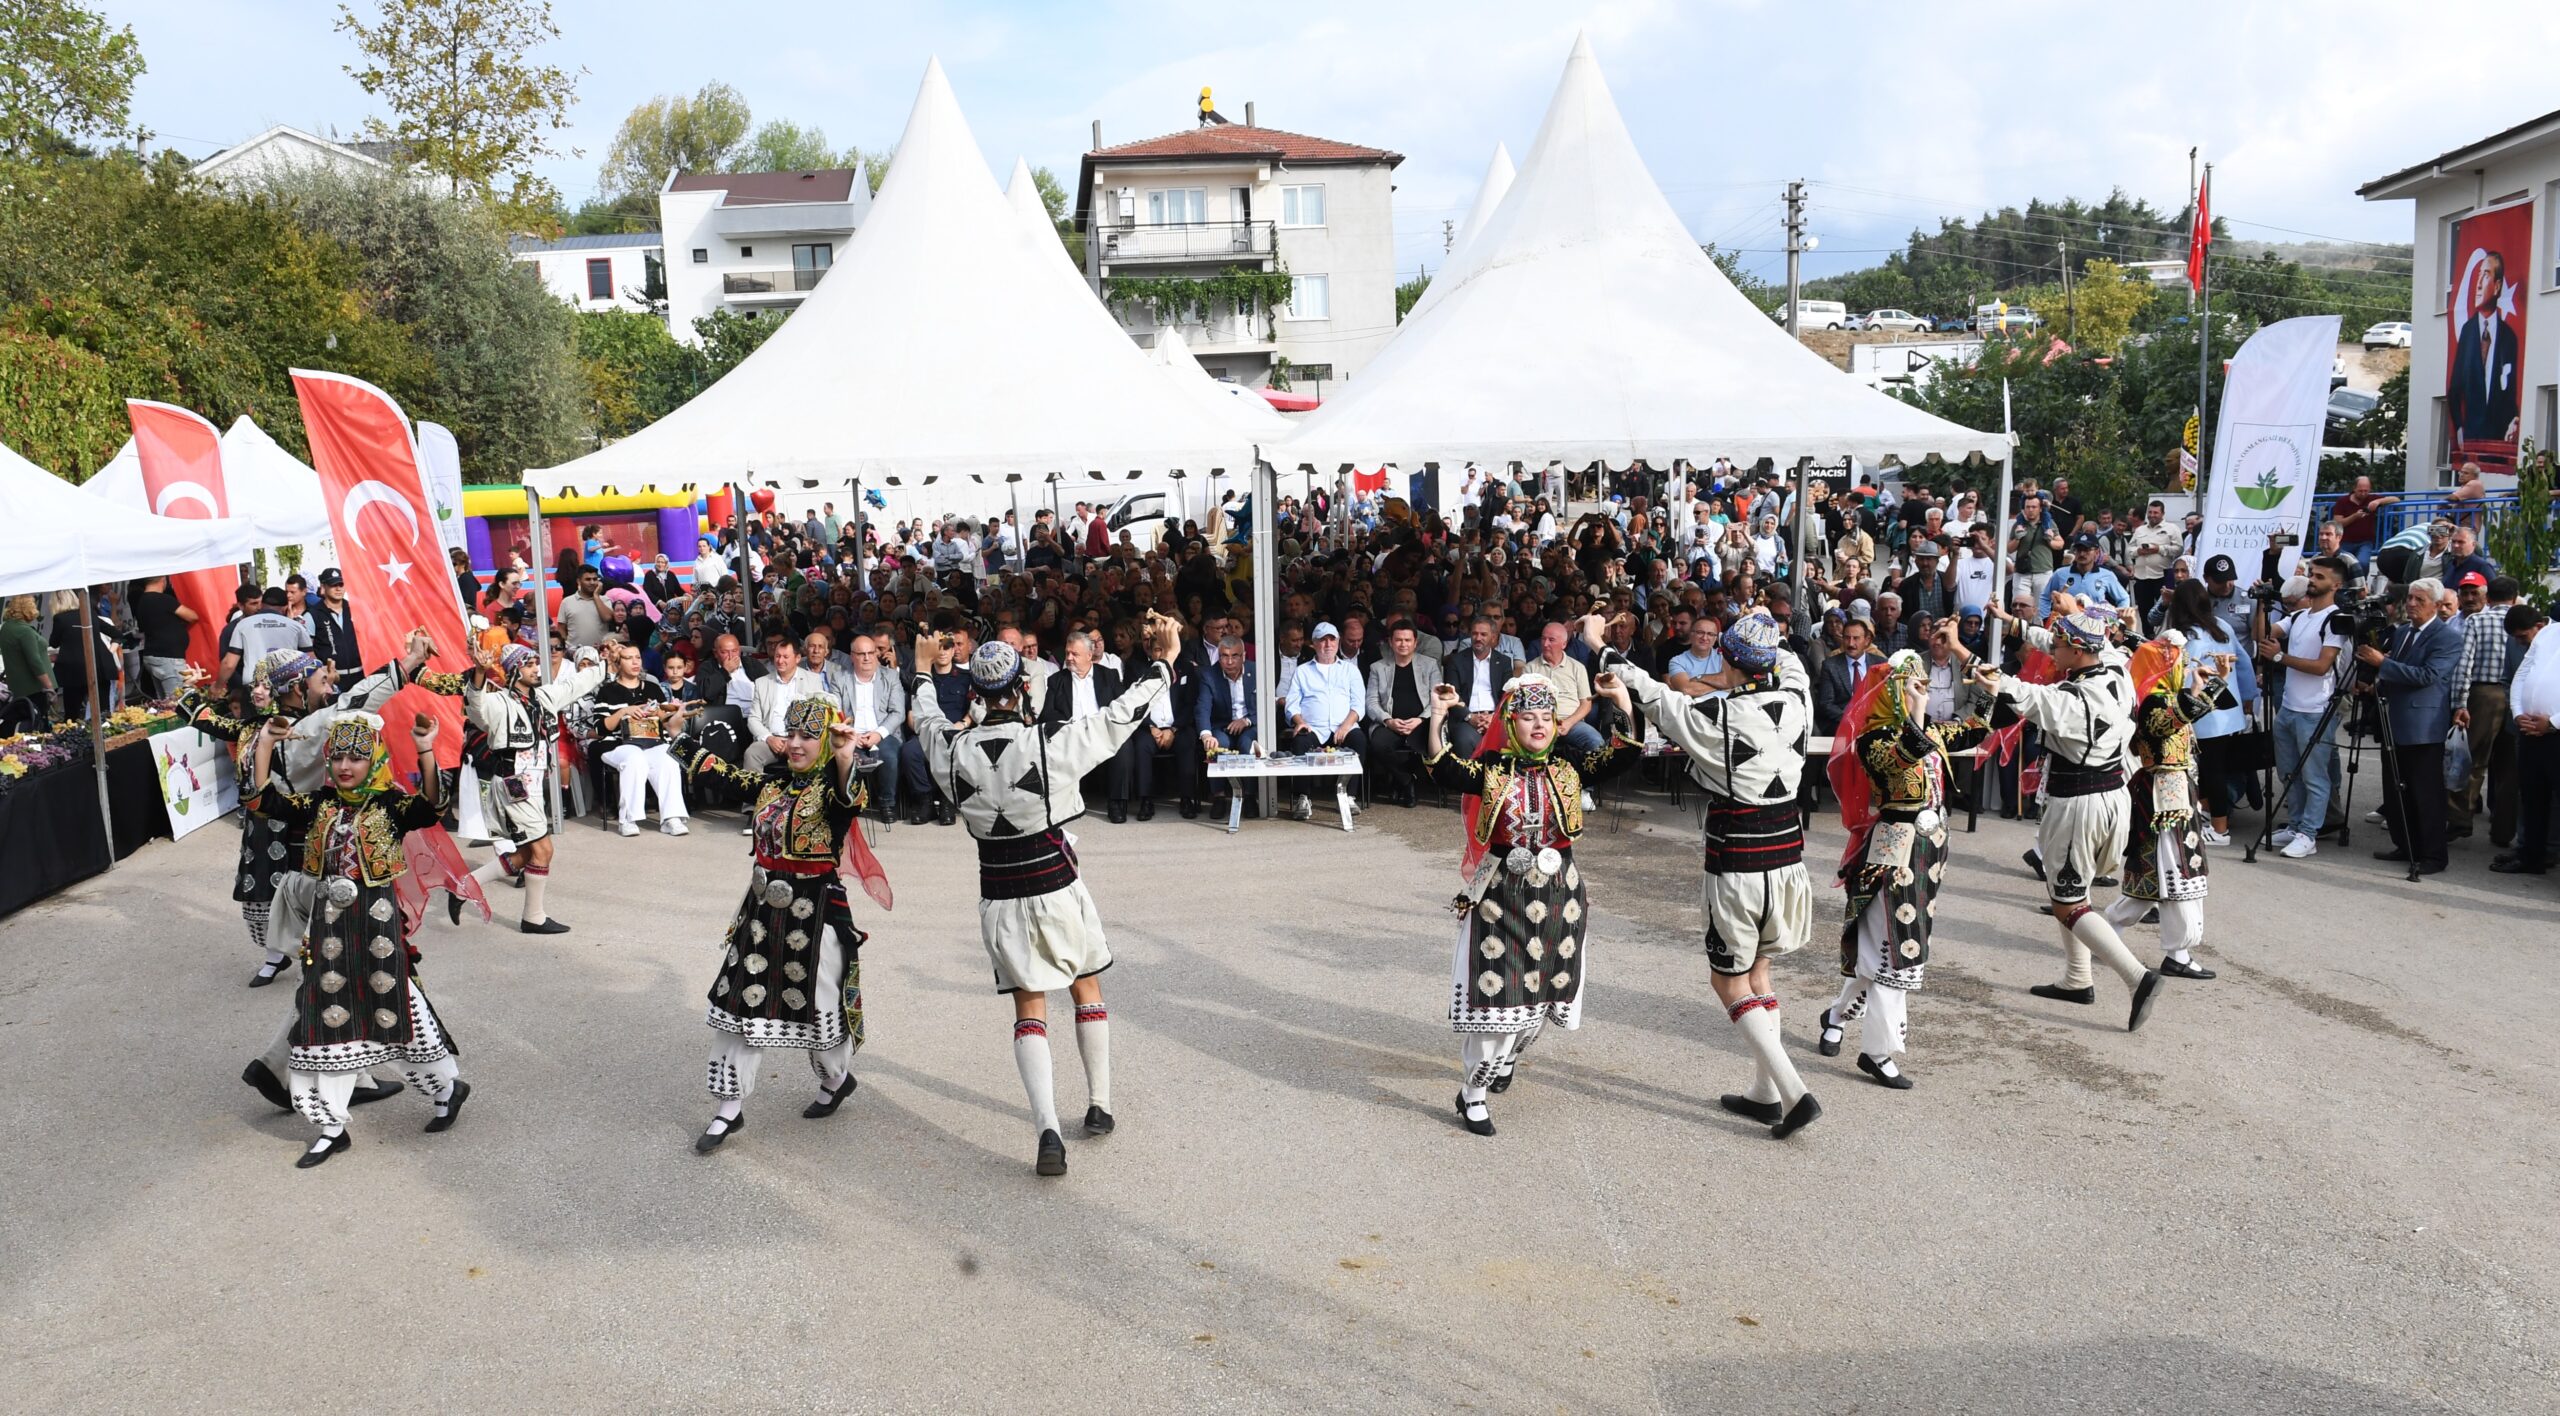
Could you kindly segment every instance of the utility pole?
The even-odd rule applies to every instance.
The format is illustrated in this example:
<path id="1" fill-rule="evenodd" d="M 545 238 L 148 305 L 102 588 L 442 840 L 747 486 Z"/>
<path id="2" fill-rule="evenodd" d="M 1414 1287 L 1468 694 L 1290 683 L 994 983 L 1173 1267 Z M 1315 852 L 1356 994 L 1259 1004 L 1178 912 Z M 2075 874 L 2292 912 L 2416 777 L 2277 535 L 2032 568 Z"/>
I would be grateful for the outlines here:
<path id="1" fill-rule="evenodd" d="M 2071 263 L 2068 253 L 2067 239 L 2062 239 L 2057 242 L 2061 258 L 2062 284 L 2066 299 L 2066 341 L 2076 343 L 2076 299 L 2073 288 Z"/>
<path id="2" fill-rule="evenodd" d="M 1789 182 L 1784 195 L 1786 211 L 1785 222 L 1786 286 L 1785 327 L 1791 337 L 1799 334 L 1800 258 L 1804 248 L 1803 239 L 1804 182 L 1799 179 Z"/>

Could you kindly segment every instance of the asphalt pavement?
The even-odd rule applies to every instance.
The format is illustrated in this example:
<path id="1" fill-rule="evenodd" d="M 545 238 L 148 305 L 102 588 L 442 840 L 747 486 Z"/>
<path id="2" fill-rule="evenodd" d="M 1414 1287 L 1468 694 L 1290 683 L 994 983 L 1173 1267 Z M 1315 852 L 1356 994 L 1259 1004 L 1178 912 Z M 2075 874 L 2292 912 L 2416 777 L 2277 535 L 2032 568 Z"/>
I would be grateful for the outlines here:
<path id="1" fill-rule="evenodd" d="M 2094 1009 L 2030 998 L 2059 956 L 2011 822 L 1957 837 L 1927 990 L 1911 1006 L 1913 1091 L 1890 1093 L 1810 1045 L 1815 1014 L 1836 985 L 1838 891 L 1822 891 L 1815 944 L 1780 964 L 1785 1031 L 1827 1114 L 1785 1144 L 1715 1107 L 1749 1065 L 1707 987 L 1692 819 L 1655 795 L 1595 821 L 1581 856 L 1593 906 L 1584 1027 L 1541 1039 L 1483 1140 L 1454 1123 L 1455 1043 L 1444 1022 L 1458 825 L 1446 808 L 1372 808 L 1356 833 L 1292 822 L 1079 824 L 1084 867 L 1114 944 L 1115 1136 L 1071 1142 L 1071 1174 L 1040 1181 L 1000 1000 L 976 937 L 973 854 L 959 829 L 900 827 L 881 843 L 897 909 L 860 902 L 869 1026 L 857 1093 L 831 1121 L 800 1119 L 815 1082 L 787 1055 L 770 1066 L 743 1133 L 710 1158 L 689 1147 L 705 1120 L 703 994 L 748 862 L 728 817 L 704 816 L 686 839 L 567 829 L 549 895 L 565 937 L 431 923 L 423 967 L 476 1089 L 460 1126 L 431 1137 L 415 1096 L 360 1109 L 351 1150 L 314 1172 L 291 1168 L 309 1132 L 235 1080 L 288 1007 L 288 990 L 244 988 L 255 960 L 226 887 L 237 836 L 226 824 L 144 853 L 0 928 L 0 1406 L 19 1411 L 1399 1411 L 2550 1412 L 2560 1401 L 2553 955 L 2560 882 L 2489 875 L 2481 847 L 2417 887 L 2356 847 L 2251 865 L 2215 852 L 2205 957 L 2222 978 L 2170 989 L 2141 1034 L 2123 1032 L 2124 991 L 2110 976 Z M 1071 1028 L 1054 1031 L 1061 1113 L 1085 1105 Z"/>

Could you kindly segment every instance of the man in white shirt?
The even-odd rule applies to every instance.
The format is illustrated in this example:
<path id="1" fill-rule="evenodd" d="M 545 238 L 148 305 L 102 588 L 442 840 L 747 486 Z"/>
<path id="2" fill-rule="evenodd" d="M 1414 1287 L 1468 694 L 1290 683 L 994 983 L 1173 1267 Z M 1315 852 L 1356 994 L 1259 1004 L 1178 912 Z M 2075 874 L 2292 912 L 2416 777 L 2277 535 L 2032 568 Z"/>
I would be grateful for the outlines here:
<path id="1" fill-rule="evenodd" d="M 1964 543 L 1957 552 L 1954 570 L 1955 605 L 1958 616 L 1970 613 L 1987 616 L 1992 597 L 1997 567 L 1990 544 L 1991 535 L 1987 528 L 1973 528 L 1968 532 Z"/>
<path id="2" fill-rule="evenodd" d="M 2133 531 L 2127 545 L 2134 600 L 2145 624 L 2150 623 L 2155 605 L 2165 585 L 2167 572 L 2184 551 L 2183 529 L 2165 522 L 2165 503 L 2154 499 L 2149 503 L 2144 524 Z"/>
<path id="3" fill-rule="evenodd" d="M 800 646 L 787 638 L 774 640 L 767 648 L 773 673 L 754 683 L 749 718 L 750 742 L 741 764 L 749 772 L 762 772 L 774 764 L 787 746 L 783 728 L 790 704 L 804 698 L 833 696 L 819 673 L 805 669 L 800 662 Z"/>
<path id="4" fill-rule="evenodd" d="M 1450 749 L 1461 756 L 1472 757 L 1480 745 L 1482 734 L 1490 729 L 1503 687 L 1512 676 L 1516 660 L 1498 646 L 1498 621 L 1488 615 L 1479 615 L 1469 624 L 1470 640 L 1467 648 L 1444 659 L 1443 678 L 1456 688 L 1460 701 L 1456 710 L 1457 720 L 1446 725 Z"/>
<path id="5" fill-rule="evenodd" d="M 902 729 L 907 715 L 906 695 L 898 675 L 884 670 L 878 641 L 868 636 L 856 636 L 850 643 L 851 672 L 828 675 L 836 697 L 856 735 L 856 747 L 879 758 L 881 766 L 875 779 L 884 813 L 893 819 L 897 814 L 899 788 L 909 744 Z M 813 631 L 813 639 L 823 632 Z"/>
<path id="6" fill-rule="evenodd" d="M 2526 645 L 2509 687 L 2508 704 L 2515 737 L 2519 795 L 2518 830 L 2512 852 L 2494 857 L 2489 868 L 2503 874 L 2542 874 L 2549 868 L 2551 819 L 2555 791 L 2560 791 L 2560 636 L 2551 633 L 2541 611 L 2521 603 L 2506 612 L 2506 632 Z"/>
<path id="7" fill-rule="evenodd" d="M 1339 656 L 1340 634 L 1333 624 L 1321 621 L 1313 630 L 1314 658 L 1299 665 L 1292 677 L 1285 704 L 1285 715 L 1290 731 L 1289 750 L 1300 754 L 1332 749 L 1358 755 L 1365 751 L 1366 739 L 1359 722 L 1366 694 L 1356 666 Z M 1299 821 L 1312 819 L 1312 807 L 1308 793 L 1300 792 L 1291 812 Z M 1335 777 L 1331 782 L 1338 798 L 1344 792 L 1343 780 Z"/>
<path id="8" fill-rule="evenodd" d="M 2268 622 L 2260 606 L 2257 629 L 2259 658 L 2281 662 L 2286 673 L 2274 730 L 2277 777 L 2292 781 L 2289 823 L 2270 838 L 2285 857 L 2298 859 L 2314 854 L 2335 782 L 2334 717 L 2328 711 L 2334 691 L 2336 661 L 2351 648 L 2348 638 L 2333 627 L 2336 592 L 2352 571 L 2351 563 L 2324 557 L 2305 562 L 2306 593 L 2292 614 Z"/>

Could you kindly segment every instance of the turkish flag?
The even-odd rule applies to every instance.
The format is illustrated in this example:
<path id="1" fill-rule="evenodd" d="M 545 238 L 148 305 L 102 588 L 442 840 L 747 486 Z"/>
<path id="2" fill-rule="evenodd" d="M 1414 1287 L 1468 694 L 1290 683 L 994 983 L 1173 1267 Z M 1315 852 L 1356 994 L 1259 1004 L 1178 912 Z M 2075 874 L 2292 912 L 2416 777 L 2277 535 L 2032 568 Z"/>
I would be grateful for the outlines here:
<path id="1" fill-rule="evenodd" d="M 367 383 L 341 374 L 291 370 L 345 582 L 364 664 L 372 668 L 401 659 L 409 631 L 424 627 L 435 639 L 432 669 L 463 673 L 474 663 L 424 486 L 409 421 L 389 395 Z M 407 780 L 416 768 L 410 731 L 417 712 L 430 711 L 441 721 L 437 757 L 446 768 L 459 765 L 462 730 L 459 700 L 411 686 L 395 696 L 384 712 L 396 772 Z"/>
<path id="2" fill-rule="evenodd" d="M 1383 466 L 1372 472 L 1353 471 L 1352 485 L 1355 492 L 1360 493 L 1383 491 L 1387 481 L 1387 475 Z"/>
<path id="3" fill-rule="evenodd" d="M 178 519 L 214 519 L 230 516 L 218 429 L 191 411 L 158 402 L 127 400 L 127 407 L 147 499 L 153 513 Z M 236 566 L 225 565 L 170 575 L 170 588 L 182 606 L 196 613 L 185 658 L 210 674 L 218 668 L 220 637 L 241 580 Z"/>
<path id="4" fill-rule="evenodd" d="M 2211 218 L 2209 210 L 2210 168 L 2200 181 L 2197 191 L 2186 273 L 2192 290 L 2201 291 L 2205 278 L 2207 258 L 2211 241 Z"/>

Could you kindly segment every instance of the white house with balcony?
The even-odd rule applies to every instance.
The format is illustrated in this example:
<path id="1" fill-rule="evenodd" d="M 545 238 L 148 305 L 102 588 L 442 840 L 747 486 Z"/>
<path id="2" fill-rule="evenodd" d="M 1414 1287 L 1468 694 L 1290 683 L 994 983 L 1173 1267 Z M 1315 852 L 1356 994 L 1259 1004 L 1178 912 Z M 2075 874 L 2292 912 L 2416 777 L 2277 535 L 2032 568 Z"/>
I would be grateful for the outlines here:
<path id="1" fill-rule="evenodd" d="M 723 308 L 751 317 L 796 307 L 830 270 L 834 257 L 868 215 L 872 195 L 861 173 L 848 168 L 811 171 L 725 174 L 683 173 L 671 175 L 659 198 L 669 325 L 676 338 L 695 343 L 694 321 Z"/>
<path id="2" fill-rule="evenodd" d="M 580 311 L 623 310 L 652 313 L 663 281 L 663 244 L 658 232 L 568 236 L 551 242 L 520 238 L 510 243 L 510 251 L 517 262 L 533 268 L 549 292 Z"/>
<path id="3" fill-rule="evenodd" d="M 1254 388 L 1270 384 L 1276 363 L 1286 360 L 1291 387 L 1320 395 L 1325 385 L 1354 376 L 1393 333 L 1396 323 L 1392 176 L 1401 154 L 1256 125 L 1251 103 L 1244 123 L 1231 123 L 1207 106 L 1198 128 L 1105 148 L 1096 123 L 1093 148 L 1082 157 L 1074 219 L 1086 238 L 1086 274 L 1141 346 L 1152 345 L 1159 314 L 1169 317 L 1200 364 L 1213 376 Z M 1288 273 L 1290 296 L 1276 308 L 1163 309 L 1114 299 L 1114 281 L 1180 279 L 1206 281 L 1229 269 Z"/>

